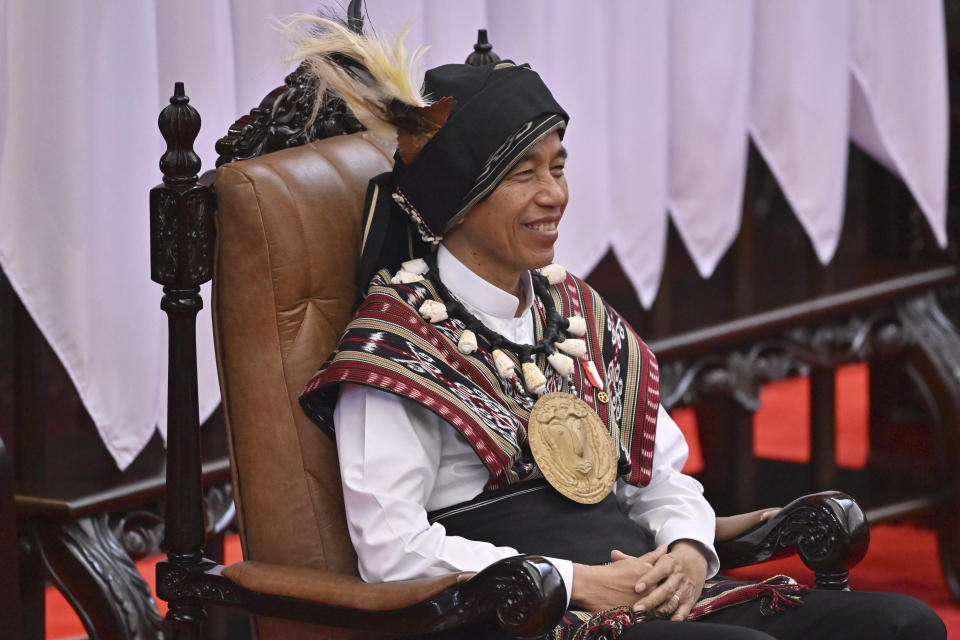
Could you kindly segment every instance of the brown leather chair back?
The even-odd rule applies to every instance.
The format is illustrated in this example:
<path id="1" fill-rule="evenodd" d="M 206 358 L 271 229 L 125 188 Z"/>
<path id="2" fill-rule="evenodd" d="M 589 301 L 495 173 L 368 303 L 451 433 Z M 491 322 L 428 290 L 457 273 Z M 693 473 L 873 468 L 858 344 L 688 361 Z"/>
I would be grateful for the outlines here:
<path id="1" fill-rule="evenodd" d="M 365 133 L 336 137 L 220 167 L 215 184 L 218 204 L 213 306 L 215 340 L 224 410 L 230 440 L 233 478 L 244 558 L 356 575 L 356 556 L 347 534 L 335 444 L 301 412 L 298 397 L 311 376 L 335 346 L 352 313 L 355 300 L 354 272 L 359 256 L 363 199 L 369 178 L 392 167 L 391 154 Z M 261 638 L 269 634 L 260 620 Z"/>

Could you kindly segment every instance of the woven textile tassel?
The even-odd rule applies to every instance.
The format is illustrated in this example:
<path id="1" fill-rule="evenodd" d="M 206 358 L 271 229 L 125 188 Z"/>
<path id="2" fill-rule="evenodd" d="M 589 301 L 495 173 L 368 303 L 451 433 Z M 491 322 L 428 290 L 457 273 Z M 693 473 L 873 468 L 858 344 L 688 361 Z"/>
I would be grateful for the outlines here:
<path id="1" fill-rule="evenodd" d="M 623 633 L 637 622 L 636 617 L 629 607 L 620 607 L 595 613 L 581 625 L 570 638 L 570 640 L 617 640 Z"/>
<path id="2" fill-rule="evenodd" d="M 784 575 L 777 575 L 760 582 L 741 581 L 727 578 L 714 578 L 706 581 L 700 597 L 688 616 L 688 620 L 694 620 L 721 609 L 753 600 L 758 600 L 762 615 L 771 615 L 789 608 L 797 607 L 803 604 L 801 596 L 809 590 L 806 586 L 798 584 L 794 579 Z"/>

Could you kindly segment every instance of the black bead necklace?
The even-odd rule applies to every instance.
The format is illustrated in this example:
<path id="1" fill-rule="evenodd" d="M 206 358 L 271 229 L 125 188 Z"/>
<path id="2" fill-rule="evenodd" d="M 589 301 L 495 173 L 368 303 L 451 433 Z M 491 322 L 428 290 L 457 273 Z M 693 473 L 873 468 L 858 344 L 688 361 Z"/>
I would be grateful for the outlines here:
<path id="1" fill-rule="evenodd" d="M 569 327 L 569 320 L 558 312 L 548 289 L 549 285 L 547 278 L 536 272 L 531 272 L 534 293 L 546 312 L 546 325 L 542 338 L 532 345 L 515 343 L 488 327 L 466 309 L 463 304 L 452 295 L 440 279 L 435 251 L 425 258 L 429 271 L 424 275 L 434 288 L 446 307 L 448 316 L 460 320 L 467 328 L 485 339 L 495 349 L 505 349 L 514 353 L 520 362 L 532 361 L 534 354 L 549 354 L 555 351 L 554 342 L 561 342 L 565 339 L 558 334 Z"/>

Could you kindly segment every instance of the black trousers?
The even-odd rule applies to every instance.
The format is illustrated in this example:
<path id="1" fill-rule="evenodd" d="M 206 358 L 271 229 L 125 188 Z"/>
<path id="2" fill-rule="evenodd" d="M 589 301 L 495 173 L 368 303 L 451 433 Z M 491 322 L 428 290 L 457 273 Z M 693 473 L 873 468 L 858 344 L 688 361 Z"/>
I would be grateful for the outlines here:
<path id="1" fill-rule="evenodd" d="M 568 559 L 585 564 L 599 564 L 608 561 L 610 549 L 617 548 L 631 555 L 640 555 L 655 547 L 651 539 L 619 509 L 612 495 L 595 505 L 580 505 L 564 498 L 543 482 L 530 482 L 483 494 L 475 500 L 429 514 L 430 520 L 444 524 L 448 535 L 459 535 L 517 549 L 523 552 Z M 620 640 L 697 640 L 701 639 L 798 640 L 844 639 L 885 640 L 903 639 L 930 640 L 947 638 L 943 622 L 927 605 L 911 597 L 891 593 L 813 590 L 803 596 L 804 605 L 769 616 L 762 616 L 758 600 L 730 607 L 693 622 L 652 621 L 636 624 Z M 491 637 L 488 629 L 478 634 L 463 633 L 456 637 Z"/>
<path id="2" fill-rule="evenodd" d="M 813 590 L 803 596 L 804 605 L 769 616 L 761 615 L 758 602 L 749 602 L 722 610 L 693 622 L 652 621 L 640 623 L 629 629 L 620 640 L 817 640 L 942 640 L 946 638 L 946 629 L 941 619 L 929 606 L 911 597 L 895 593 Z"/>

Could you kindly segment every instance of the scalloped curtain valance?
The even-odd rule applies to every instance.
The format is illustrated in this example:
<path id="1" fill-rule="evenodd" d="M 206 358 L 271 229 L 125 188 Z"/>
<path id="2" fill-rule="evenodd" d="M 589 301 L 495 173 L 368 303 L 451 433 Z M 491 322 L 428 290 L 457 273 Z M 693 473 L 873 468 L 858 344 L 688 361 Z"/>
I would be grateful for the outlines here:
<path id="1" fill-rule="evenodd" d="M 708 276 L 738 233 L 748 137 L 752 138 L 773 170 L 822 262 L 830 261 L 841 229 L 847 145 L 851 138 L 904 179 L 940 241 L 944 244 L 947 152 L 947 84 L 943 11 L 940 0 L 725 0 L 608 0 L 601 4 L 575 0 L 493 0 L 451 3 L 444 0 L 369 0 L 369 20 L 382 33 L 395 33 L 406 21 L 412 28 L 408 44 L 430 43 L 426 65 L 464 60 L 482 26 L 500 55 L 533 64 L 572 116 L 567 137 L 571 202 L 562 230 L 557 258 L 576 273 L 587 274 L 609 248 L 615 251 L 645 306 L 653 302 L 661 278 L 668 216 L 672 218 L 701 273 Z M 57 2 L 53 0 L 0 0 L 0 263 L 23 302 L 66 367 L 119 468 L 129 465 L 158 427 L 165 434 L 165 322 L 159 309 L 160 290 L 149 279 L 147 192 L 161 178 L 156 163 L 164 148 L 155 120 L 179 79 L 204 119 L 197 147 L 207 169 L 213 166 L 215 139 L 284 78 L 283 46 L 268 17 L 315 10 L 316 0 L 266 0 L 255 3 L 198 3 L 188 0 Z M 201 413 L 208 416 L 219 402 L 208 310 L 199 319 Z"/>

